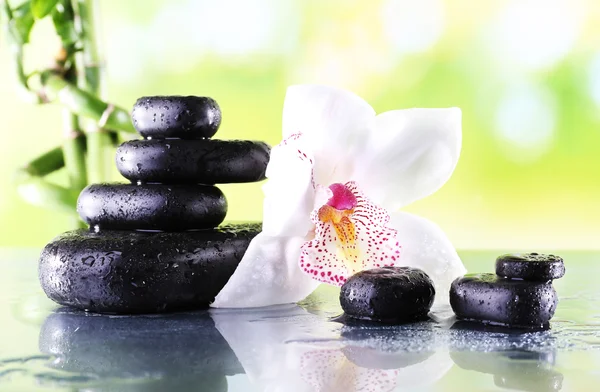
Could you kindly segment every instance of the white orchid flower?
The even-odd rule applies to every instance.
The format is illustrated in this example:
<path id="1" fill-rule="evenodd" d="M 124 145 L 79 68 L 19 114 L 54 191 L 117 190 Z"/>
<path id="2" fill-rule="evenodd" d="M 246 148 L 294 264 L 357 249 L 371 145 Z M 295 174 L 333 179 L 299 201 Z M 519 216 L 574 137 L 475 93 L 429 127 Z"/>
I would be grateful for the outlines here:
<path id="1" fill-rule="evenodd" d="M 267 170 L 268 181 L 265 185 L 263 231 L 253 239 L 234 274 L 215 299 L 213 307 L 257 307 L 296 302 L 305 298 L 322 282 L 340 286 L 353 274 L 361 270 L 387 265 L 408 266 L 423 269 L 433 280 L 436 287 L 436 304 L 447 302 L 450 283 L 466 271 L 454 248 L 443 232 L 432 222 L 397 209 L 433 193 L 449 179 L 458 161 L 461 145 L 461 112 L 459 108 L 394 110 L 377 115 L 370 105 L 353 93 L 331 87 L 312 85 L 299 85 L 288 88 L 283 111 L 283 141 L 273 148 Z"/>

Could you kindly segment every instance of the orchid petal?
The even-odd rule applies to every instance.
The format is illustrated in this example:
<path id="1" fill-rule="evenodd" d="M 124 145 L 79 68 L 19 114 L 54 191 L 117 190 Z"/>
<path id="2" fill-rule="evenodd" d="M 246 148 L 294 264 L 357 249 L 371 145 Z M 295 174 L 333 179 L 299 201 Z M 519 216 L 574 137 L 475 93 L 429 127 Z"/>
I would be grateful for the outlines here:
<path id="1" fill-rule="evenodd" d="M 299 85 L 289 87 L 286 94 L 283 111 L 283 139 L 300 132 L 307 137 L 315 155 L 315 161 L 319 163 L 315 168 L 315 178 L 317 183 L 323 184 L 327 183 L 344 182 L 348 180 L 356 161 L 353 157 L 363 149 L 369 137 L 369 127 L 375 117 L 375 112 L 369 104 L 357 95 L 351 92 L 327 86 L 315 85 Z"/>
<path id="2" fill-rule="evenodd" d="M 391 210 L 395 210 L 414 201 L 425 197 L 435 192 L 449 179 L 457 164 L 461 147 L 461 111 L 456 107 L 446 109 L 413 109 L 389 111 L 376 117 L 368 146 L 360 158 L 365 163 L 356 168 L 352 178 L 359 183 L 374 202 Z"/>
<path id="3" fill-rule="evenodd" d="M 310 220 L 310 214 L 314 206 L 315 188 L 313 181 L 313 159 L 301 135 L 292 135 L 273 148 L 271 152 L 270 161 L 267 167 L 268 182 L 262 187 L 265 197 L 263 207 L 263 233 L 272 236 L 305 236 L 311 230 L 313 226 Z"/>
<path id="4" fill-rule="evenodd" d="M 434 282 L 436 291 L 435 305 L 448 304 L 450 286 L 453 280 L 465 274 L 466 270 L 450 241 L 441 229 L 434 223 L 424 218 L 403 212 L 395 212 L 391 214 L 390 226 L 397 231 L 397 237 L 402 246 L 401 261 L 402 265 L 421 269 L 430 276 Z"/>
<path id="5" fill-rule="evenodd" d="M 273 237 L 260 232 L 251 242 L 245 254 L 236 270 L 225 286 L 217 296 L 211 307 L 236 308 L 258 307 L 298 302 L 306 297 L 320 284 L 313 280 L 301 270 L 298 264 L 301 246 L 306 239 L 302 237 Z"/>
<path id="6" fill-rule="evenodd" d="M 315 239 L 304 244 L 300 256 L 300 268 L 306 273 L 318 281 L 339 286 L 343 285 L 350 276 L 362 270 L 386 266 L 392 266 L 402 262 L 400 253 L 400 245 L 397 238 L 397 231 L 387 227 L 390 218 L 387 212 L 369 201 L 354 182 L 350 182 L 343 185 L 335 183 L 351 194 L 356 203 L 350 214 L 341 218 L 339 222 L 323 221 L 323 215 L 330 213 L 337 214 L 341 212 L 327 205 L 313 211 L 310 218 L 316 225 Z M 336 197 L 335 193 L 330 202 Z"/>

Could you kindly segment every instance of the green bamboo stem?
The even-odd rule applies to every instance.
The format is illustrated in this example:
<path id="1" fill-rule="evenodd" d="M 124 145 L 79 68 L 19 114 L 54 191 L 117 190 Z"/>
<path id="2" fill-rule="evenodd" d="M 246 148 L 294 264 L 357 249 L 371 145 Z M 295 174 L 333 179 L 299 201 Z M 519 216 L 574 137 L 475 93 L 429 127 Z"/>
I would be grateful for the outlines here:
<path id="1" fill-rule="evenodd" d="M 32 176 L 27 178 L 21 178 L 17 185 L 17 191 L 24 200 L 35 206 L 63 211 L 75 216 L 78 193 L 74 192 L 70 189 L 65 188 L 48 182 L 41 178 Z"/>
<path id="2" fill-rule="evenodd" d="M 57 100 L 75 114 L 84 117 L 89 118 L 106 127 L 106 128 L 129 133 L 136 133 L 130 118 L 129 112 L 122 108 L 109 104 L 71 84 L 59 76 L 51 72 L 44 72 L 41 79 L 47 96 L 50 100 Z"/>
<path id="3" fill-rule="evenodd" d="M 78 25 L 83 49 L 80 56 L 82 68 L 84 70 L 84 74 L 80 81 L 80 85 L 84 90 L 101 97 L 102 95 L 102 78 L 101 60 L 98 42 L 96 37 L 95 16 L 95 3 L 91 0 L 77 0 Z"/>
<path id="4" fill-rule="evenodd" d="M 82 50 L 78 55 L 79 87 L 83 90 L 102 99 L 101 59 L 96 34 L 94 2 L 90 0 L 76 0 L 76 8 L 78 17 L 76 26 L 78 30 L 82 45 Z M 88 175 L 91 182 L 102 182 L 106 180 L 110 172 L 113 160 L 110 158 L 112 154 L 112 141 L 110 135 L 103 130 L 108 125 L 104 123 L 105 114 L 98 123 L 90 123 L 86 124 L 88 136 Z"/>
<path id="5" fill-rule="evenodd" d="M 70 188 L 69 190 L 73 193 L 79 194 L 84 189 L 87 184 L 87 177 L 85 153 L 86 147 L 86 136 L 78 129 L 78 117 L 66 109 L 63 109 L 63 152 L 65 164 L 69 179 Z M 77 216 L 73 216 L 72 227 L 82 228 L 86 227 L 85 223 Z"/>
<path id="6" fill-rule="evenodd" d="M 11 48 L 13 63 L 13 68 L 16 78 L 16 86 L 18 95 L 26 102 L 36 104 L 43 102 L 43 97 L 29 89 L 28 82 L 28 77 L 24 70 L 23 59 L 23 45 L 27 43 L 29 39 L 29 33 L 33 24 L 33 18 L 30 14 L 28 2 L 23 4 L 13 11 L 6 0 L 0 0 L 0 15 L 4 21 L 5 31 L 8 38 L 7 42 Z"/>
<path id="7" fill-rule="evenodd" d="M 24 167 L 17 171 L 14 180 L 17 186 L 17 190 L 23 199 L 32 204 L 37 206 L 61 210 L 69 213 L 75 216 L 75 212 L 78 193 L 66 188 L 48 182 L 42 177 L 48 174 L 63 168 L 65 164 L 63 151 L 61 147 L 56 147 L 33 160 Z"/>
<path id="8" fill-rule="evenodd" d="M 67 109 L 63 109 L 63 151 L 65 166 L 68 174 L 71 189 L 76 192 L 80 192 L 88 183 L 87 179 L 85 155 L 86 143 L 84 134 L 79 129 L 78 118 Z"/>
<path id="9" fill-rule="evenodd" d="M 63 151 L 61 146 L 58 146 L 34 159 L 25 166 L 19 170 L 19 173 L 25 173 L 26 176 L 33 176 L 42 177 L 64 167 L 65 164 Z"/>

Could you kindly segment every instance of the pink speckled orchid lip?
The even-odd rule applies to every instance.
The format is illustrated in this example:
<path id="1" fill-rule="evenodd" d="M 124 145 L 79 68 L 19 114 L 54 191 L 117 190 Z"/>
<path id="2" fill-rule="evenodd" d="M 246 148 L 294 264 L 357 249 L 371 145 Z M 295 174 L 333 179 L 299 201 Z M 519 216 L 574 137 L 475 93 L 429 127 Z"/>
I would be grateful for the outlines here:
<path id="1" fill-rule="evenodd" d="M 467 272 L 448 238 L 434 223 L 398 209 L 435 192 L 449 179 L 458 161 L 461 144 L 461 113 L 459 108 L 393 110 L 378 115 L 370 105 L 356 94 L 329 86 L 299 85 L 288 88 L 283 108 L 282 142 L 272 149 L 266 175 L 268 179 L 264 186 L 263 231 L 254 238 L 233 275 L 215 299 L 214 307 L 257 307 L 297 302 L 309 295 L 321 282 L 340 286 L 353 274 L 364 269 L 393 265 L 420 268 L 432 278 L 436 287 L 436 303 L 446 303 L 451 281 Z"/>
<path id="2" fill-rule="evenodd" d="M 300 266 L 302 270 L 320 282 L 341 286 L 352 275 L 362 270 L 397 265 L 401 262 L 400 254 L 401 247 L 399 242 L 396 238 L 397 231 L 387 226 L 390 219 L 389 214 L 382 208 L 369 201 L 355 182 L 349 182 L 345 184 L 336 183 L 329 186 L 333 196 L 322 206 L 314 210 L 311 215 L 311 220 L 316 225 L 315 238 L 302 245 L 300 259 Z"/>

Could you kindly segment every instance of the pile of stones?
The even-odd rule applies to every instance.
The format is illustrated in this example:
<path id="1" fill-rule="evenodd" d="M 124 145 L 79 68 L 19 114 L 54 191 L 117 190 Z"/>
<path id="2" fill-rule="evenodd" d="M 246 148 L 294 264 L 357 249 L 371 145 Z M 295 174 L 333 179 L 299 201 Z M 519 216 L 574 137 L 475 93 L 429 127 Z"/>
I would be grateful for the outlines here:
<path id="1" fill-rule="evenodd" d="M 453 310 L 459 319 L 467 321 L 474 321 L 487 324 L 530 329 L 540 329 L 547 328 L 558 303 L 558 296 L 552 284 L 552 280 L 561 278 L 565 272 L 564 260 L 558 256 L 533 253 L 509 254 L 498 257 L 496 261 L 496 274 L 487 273 L 477 274 L 470 274 L 457 279 L 452 283 L 450 293 L 450 302 Z"/>
<path id="2" fill-rule="evenodd" d="M 146 139 L 125 142 L 118 148 L 116 156 L 117 169 L 131 184 L 93 184 L 84 189 L 79 197 L 77 210 L 80 216 L 91 228 L 66 232 L 44 247 L 39 264 L 39 276 L 42 287 L 49 298 L 60 304 L 95 312 L 108 313 L 151 313 L 207 307 L 232 275 L 252 239 L 261 229 L 260 223 L 219 226 L 226 217 L 227 203 L 224 194 L 213 184 L 257 182 L 264 179 L 271 148 L 262 142 L 212 140 L 221 122 L 221 111 L 216 102 L 209 97 L 141 97 L 134 106 L 132 117 L 135 128 Z"/>

